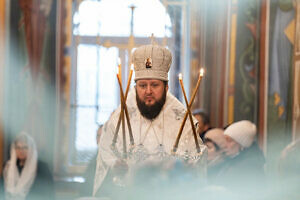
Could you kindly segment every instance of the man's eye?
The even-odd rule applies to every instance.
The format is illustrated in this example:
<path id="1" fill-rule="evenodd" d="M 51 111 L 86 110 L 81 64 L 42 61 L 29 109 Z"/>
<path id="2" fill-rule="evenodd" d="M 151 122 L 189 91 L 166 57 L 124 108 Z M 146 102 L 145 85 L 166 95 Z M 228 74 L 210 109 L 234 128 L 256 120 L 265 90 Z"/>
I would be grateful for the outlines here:
<path id="1" fill-rule="evenodd" d="M 144 84 L 138 86 L 142 87 L 140 88 L 145 88 L 147 86 Z"/>

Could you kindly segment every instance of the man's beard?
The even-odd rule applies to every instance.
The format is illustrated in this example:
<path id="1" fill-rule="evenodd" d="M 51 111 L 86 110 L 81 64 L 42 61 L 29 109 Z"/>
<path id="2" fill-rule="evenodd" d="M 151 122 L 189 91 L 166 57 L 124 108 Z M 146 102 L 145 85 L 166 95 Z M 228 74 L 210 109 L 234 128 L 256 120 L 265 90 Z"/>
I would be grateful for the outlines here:
<path id="1" fill-rule="evenodd" d="M 136 92 L 136 99 L 137 105 L 141 114 L 141 115 L 150 120 L 152 120 L 158 116 L 164 105 L 166 100 L 166 89 L 164 89 L 164 92 L 161 98 L 156 102 L 153 105 L 149 106 L 146 105 L 145 102 L 142 102 Z"/>

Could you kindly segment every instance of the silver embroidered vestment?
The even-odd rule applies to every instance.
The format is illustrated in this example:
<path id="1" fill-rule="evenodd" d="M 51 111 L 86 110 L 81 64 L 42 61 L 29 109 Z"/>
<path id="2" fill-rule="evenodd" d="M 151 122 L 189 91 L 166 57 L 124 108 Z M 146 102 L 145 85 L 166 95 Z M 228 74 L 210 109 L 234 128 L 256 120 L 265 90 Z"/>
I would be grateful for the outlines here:
<path id="1" fill-rule="evenodd" d="M 149 120 L 142 117 L 136 104 L 135 90 L 133 89 L 128 93 L 127 105 L 135 144 L 134 148 L 130 148 L 129 141 L 129 134 L 126 124 L 126 137 L 128 156 L 127 163 L 129 167 L 129 170 L 138 162 L 146 160 L 151 163 L 151 160 L 164 159 L 170 157 L 178 132 L 186 110 L 182 103 L 177 100 L 173 95 L 168 92 L 165 104 L 159 115 L 153 120 Z M 104 126 L 98 149 L 98 153 L 96 173 L 95 177 L 94 194 L 98 191 L 108 171 L 120 157 L 123 152 L 122 132 L 121 127 L 119 132 L 117 142 L 114 149 L 111 145 L 118 120 L 120 112 L 120 105 L 117 110 L 112 114 L 110 118 Z M 195 165 L 205 165 L 205 156 L 202 156 L 197 153 L 194 139 L 190 122 L 187 120 L 180 140 L 176 156 L 184 158 L 192 158 L 190 162 Z M 199 143 L 203 153 L 207 150 L 198 136 Z M 194 119 L 194 123 L 197 123 L 196 119 Z M 206 166 L 199 166 L 203 168 Z"/>

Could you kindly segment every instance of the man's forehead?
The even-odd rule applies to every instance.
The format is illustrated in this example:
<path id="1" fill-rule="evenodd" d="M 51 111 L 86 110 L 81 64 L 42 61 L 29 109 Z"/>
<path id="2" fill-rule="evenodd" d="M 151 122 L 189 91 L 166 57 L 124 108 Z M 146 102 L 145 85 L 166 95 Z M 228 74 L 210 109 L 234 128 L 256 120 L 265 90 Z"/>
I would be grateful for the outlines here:
<path id="1" fill-rule="evenodd" d="M 203 121 L 203 117 L 199 114 L 194 114 L 194 115 L 198 121 L 204 122 Z"/>
<path id="2" fill-rule="evenodd" d="M 141 80 L 137 80 L 136 83 L 163 83 L 163 81 L 158 79 L 139 79 Z"/>

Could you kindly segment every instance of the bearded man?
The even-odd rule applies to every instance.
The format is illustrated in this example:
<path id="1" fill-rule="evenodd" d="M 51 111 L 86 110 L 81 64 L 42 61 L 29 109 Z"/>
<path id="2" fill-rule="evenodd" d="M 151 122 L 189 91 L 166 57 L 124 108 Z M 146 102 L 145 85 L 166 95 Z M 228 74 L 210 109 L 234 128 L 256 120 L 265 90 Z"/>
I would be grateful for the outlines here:
<path id="1" fill-rule="evenodd" d="M 106 193 L 105 184 L 109 178 L 118 183 L 115 175 L 132 174 L 136 165 L 142 162 L 149 164 L 157 162 L 157 158 L 161 159 L 170 156 L 181 124 L 185 114 L 186 108 L 173 95 L 168 92 L 168 73 L 172 60 L 172 56 L 169 50 L 163 47 L 155 45 L 146 45 L 138 48 L 134 51 L 132 59 L 135 68 L 135 88 L 130 91 L 126 103 L 128 110 L 135 146 L 131 153 L 130 159 L 124 160 L 117 156 L 116 151 L 123 152 L 123 141 L 122 134 L 119 133 L 115 150 L 111 146 L 120 113 L 121 106 L 113 113 L 107 123 L 104 125 L 99 147 L 97 166 L 94 189 L 94 193 Z M 196 150 L 195 141 L 193 136 L 191 124 L 188 121 L 185 125 L 176 153 L 179 157 L 190 155 L 191 157 L 199 155 Z M 203 153 L 205 148 L 200 138 L 197 138 Z M 129 149 L 129 135 L 127 130 L 126 133 L 127 149 Z M 190 160 L 189 162 L 194 164 L 197 163 Z M 102 196 L 108 195 L 104 194 Z"/>

